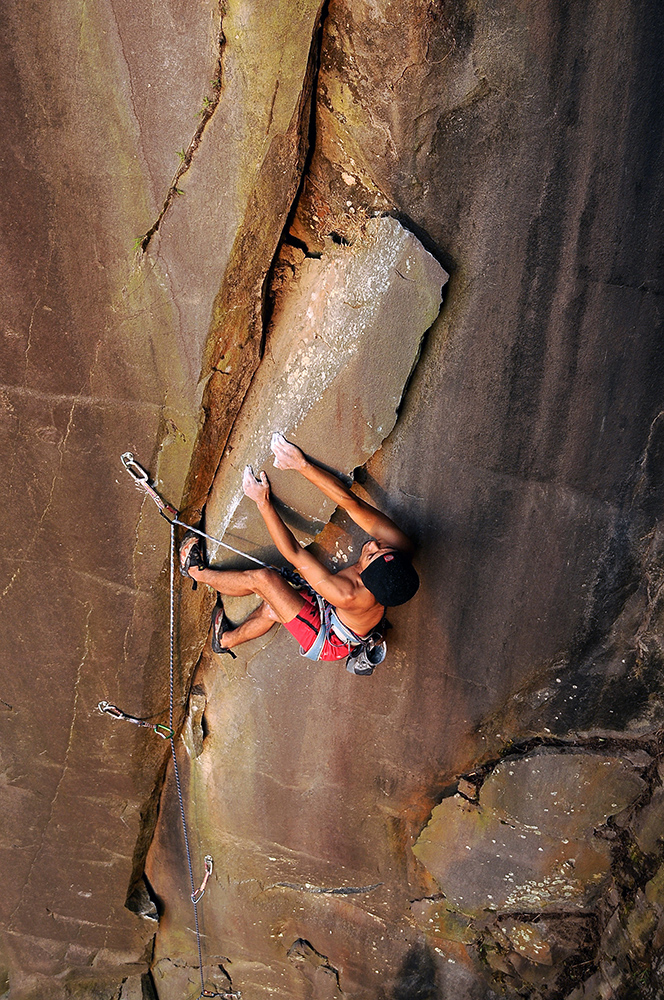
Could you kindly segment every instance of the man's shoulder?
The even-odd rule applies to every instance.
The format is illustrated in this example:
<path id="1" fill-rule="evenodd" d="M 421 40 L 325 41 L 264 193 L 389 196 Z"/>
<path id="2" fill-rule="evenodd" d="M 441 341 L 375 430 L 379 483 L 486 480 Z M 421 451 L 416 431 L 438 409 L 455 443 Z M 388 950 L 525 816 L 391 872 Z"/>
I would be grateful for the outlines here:
<path id="1" fill-rule="evenodd" d="M 370 613 L 376 609 L 382 607 L 375 597 L 364 585 L 360 583 L 347 598 L 341 598 L 336 601 L 334 606 L 342 610 L 362 614 Z"/>

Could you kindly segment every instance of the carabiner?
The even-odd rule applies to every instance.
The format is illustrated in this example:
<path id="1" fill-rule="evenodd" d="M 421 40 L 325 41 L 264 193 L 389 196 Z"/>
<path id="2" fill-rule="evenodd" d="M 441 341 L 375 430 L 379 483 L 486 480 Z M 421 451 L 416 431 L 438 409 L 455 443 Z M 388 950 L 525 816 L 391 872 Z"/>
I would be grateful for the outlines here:
<path id="1" fill-rule="evenodd" d="M 154 732 L 163 739 L 168 740 L 172 739 L 174 735 L 174 730 L 167 726 L 163 724 L 156 724 L 152 727 Z"/>
<path id="2" fill-rule="evenodd" d="M 125 468 L 134 479 L 138 487 L 148 483 L 149 479 L 147 471 L 135 460 L 132 452 L 126 452 L 121 455 L 121 460 Z"/>
<path id="3" fill-rule="evenodd" d="M 195 904 L 201 899 L 205 891 L 208 880 L 213 870 L 213 859 L 210 855 L 206 855 L 204 859 L 205 873 L 203 880 L 199 888 L 192 893 L 191 896 L 192 902 Z"/>
<path id="4" fill-rule="evenodd" d="M 121 455 L 121 460 L 125 468 L 133 478 L 136 488 L 144 491 L 155 503 L 166 520 L 170 523 L 177 520 L 179 513 L 176 508 L 162 498 L 149 480 L 148 472 L 135 460 L 132 452 L 127 452 Z"/>

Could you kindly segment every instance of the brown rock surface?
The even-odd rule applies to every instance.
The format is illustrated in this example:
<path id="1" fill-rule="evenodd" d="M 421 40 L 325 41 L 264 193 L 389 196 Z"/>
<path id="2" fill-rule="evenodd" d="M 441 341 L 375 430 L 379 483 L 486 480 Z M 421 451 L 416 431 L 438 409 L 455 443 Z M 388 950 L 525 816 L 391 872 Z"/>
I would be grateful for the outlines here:
<path id="1" fill-rule="evenodd" d="M 596 829 L 636 800 L 645 785 L 630 765 L 619 760 L 588 754 L 566 754 L 543 752 L 501 762 L 483 783 L 477 806 L 458 796 L 444 799 L 433 811 L 431 819 L 412 850 L 435 878 L 449 905 L 469 916 L 479 916 L 483 910 L 520 911 L 587 907 L 608 875 L 611 855 L 609 845 L 595 837 Z"/>
<path id="2" fill-rule="evenodd" d="M 271 468 L 270 438 L 278 429 L 310 455 L 347 475 L 371 457 L 394 427 L 404 387 L 416 363 L 424 335 L 438 314 L 446 272 L 418 241 L 394 219 L 370 219 L 351 247 L 336 246 L 330 239 L 321 260 L 306 259 L 280 298 L 268 339 L 265 357 L 248 393 L 227 445 L 226 459 L 215 480 L 206 508 L 206 523 L 228 535 L 227 541 L 264 558 L 275 549 L 253 502 L 242 495 L 242 473 L 247 464 L 258 470 L 267 468 L 274 493 L 296 518 L 293 525 L 299 537 L 308 544 L 334 511 L 334 504 L 299 476 Z M 215 563 L 237 562 L 237 557 L 212 546 L 209 556 Z"/>
<path id="3" fill-rule="evenodd" d="M 198 985 L 191 907 L 170 769 L 159 800 L 167 747 L 151 733 L 97 715 L 99 698 L 162 720 L 167 706 L 167 530 L 134 493 L 117 457 L 130 447 L 172 500 L 200 509 L 261 356 L 281 262 L 322 251 L 331 232 L 350 241 L 373 212 L 386 210 L 417 236 L 451 275 L 444 308 L 427 338 L 392 433 L 368 464 L 363 488 L 418 538 L 422 588 L 412 604 L 394 612 L 389 659 L 370 681 L 300 661 L 287 635 L 253 645 L 234 663 L 202 661 L 188 729 L 180 753 L 197 877 L 206 850 L 215 854 L 215 874 L 202 905 L 206 978 L 256 996 L 326 996 L 337 988 L 356 999 L 450 996 L 482 1000 L 496 995 L 458 923 L 430 938 L 410 906 L 439 892 L 410 850 L 446 791 L 521 740 L 600 741 L 642 742 L 654 757 L 662 724 L 662 354 L 662 6 L 654 0 L 628 4 L 363 2 L 226 4 L 8 3 L 0 9 L 3 110 L 1 425 L 6 533 L 0 589 L 3 625 L 1 707 L 3 800 L 0 989 L 11 979 L 11 1000 L 115 999 L 156 989 L 161 1000 Z M 658 930 L 647 940 L 661 896 L 655 861 L 630 855 L 630 827 L 646 849 L 654 842 L 645 816 L 596 844 L 581 837 L 615 893 L 642 956 L 601 958 L 602 900 L 597 900 L 595 947 L 574 997 L 634 987 L 628 962 L 640 960 L 658 989 Z M 183 592 L 176 700 L 181 714 L 207 626 L 207 597 Z M 151 841 L 158 801 L 161 814 L 148 862 L 161 913 L 149 980 L 154 923 L 123 906 Z M 521 956 L 494 964 L 536 998 L 550 970 Z M 342 518 L 319 541 L 348 553 Z M 150 231 L 169 204 L 144 256 L 131 245 Z M 286 224 L 291 244 L 272 266 Z M 592 815 L 607 814 L 601 789 Z M 525 803 L 504 800 L 506 816 Z"/>

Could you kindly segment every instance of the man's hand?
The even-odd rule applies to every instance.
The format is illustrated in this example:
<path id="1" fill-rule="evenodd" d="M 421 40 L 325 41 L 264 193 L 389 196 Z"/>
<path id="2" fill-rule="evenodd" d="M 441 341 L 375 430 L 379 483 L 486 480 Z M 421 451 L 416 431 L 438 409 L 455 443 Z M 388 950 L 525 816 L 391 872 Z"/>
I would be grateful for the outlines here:
<path id="1" fill-rule="evenodd" d="M 283 470 L 292 470 L 301 472 L 307 467 L 307 461 L 302 451 L 295 445 L 287 441 L 281 433 L 276 432 L 272 435 L 271 444 L 271 449 L 275 456 L 274 463 L 274 467 Z"/>
<path id="2" fill-rule="evenodd" d="M 244 471 L 242 483 L 244 494 L 254 501 L 259 506 L 270 502 L 270 486 L 268 478 L 264 471 L 260 472 L 259 479 L 255 477 L 251 466 L 247 465 Z"/>

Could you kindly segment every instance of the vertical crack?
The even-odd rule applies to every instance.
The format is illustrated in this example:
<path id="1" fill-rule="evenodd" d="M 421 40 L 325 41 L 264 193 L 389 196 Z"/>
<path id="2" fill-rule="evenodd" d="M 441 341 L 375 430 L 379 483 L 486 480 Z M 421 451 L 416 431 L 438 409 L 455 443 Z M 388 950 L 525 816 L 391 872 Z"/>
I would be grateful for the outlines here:
<path id="1" fill-rule="evenodd" d="M 62 785 L 68 770 L 78 712 L 80 691 L 79 691 L 83 670 L 91 648 L 90 620 L 93 610 L 93 604 L 85 601 L 87 612 L 84 628 L 83 652 L 77 668 L 74 686 L 74 694 L 71 723 L 60 776 L 54 792 L 48 816 L 42 832 L 40 842 L 31 864 L 20 894 L 19 901 L 10 914 L 7 925 L 11 931 L 14 917 L 22 907 L 28 890 L 31 884 L 34 870 L 43 852 L 46 842 L 47 834 L 51 825 Z"/>
<path id="2" fill-rule="evenodd" d="M 321 3 L 312 31 L 306 68 L 299 97 L 285 133 L 274 136 L 259 172 L 241 224 L 238 229 L 219 293 L 216 298 L 202 366 L 201 380 L 208 379 L 203 395 L 203 424 L 195 446 L 183 494 L 183 510 L 190 516 L 199 516 L 204 506 L 238 413 L 261 359 L 273 305 L 272 282 L 280 248 L 287 236 L 312 156 L 315 143 L 315 98 L 319 71 L 323 32 L 329 0 Z M 270 175 L 276 161 L 280 165 L 281 173 L 286 179 L 279 190 Z"/>
<path id="3" fill-rule="evenodd" d="M 211 84 L 212 95 L 205 95 L 202 107 L 198 114 L 200 119 L 199 124 L 187 148 L 179 151 L 180 162 L 166 195 L 161 211 L 150 229 L 135 241 L 135 249 L 142 254 L 146 252 L 152 238 L 159 229 L 162 221 L 176 196 L 182 193 L 178 187 L 179 180 L 190 168 L 194 155 L 201 141 L 205 128 L 217 109 L 220 100 L 222 89 L 223 55 L 226 39 L 223 28 L 223 22 L 225 11 L 224 0 L 219 1 L 219 29 L 217 39 L 218 54 Z"/>

